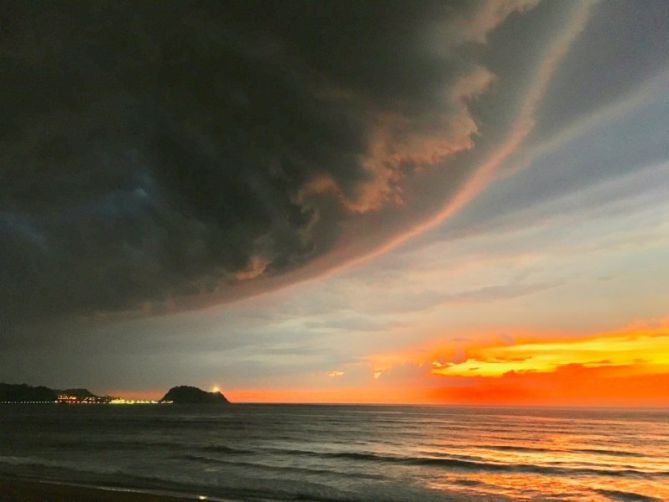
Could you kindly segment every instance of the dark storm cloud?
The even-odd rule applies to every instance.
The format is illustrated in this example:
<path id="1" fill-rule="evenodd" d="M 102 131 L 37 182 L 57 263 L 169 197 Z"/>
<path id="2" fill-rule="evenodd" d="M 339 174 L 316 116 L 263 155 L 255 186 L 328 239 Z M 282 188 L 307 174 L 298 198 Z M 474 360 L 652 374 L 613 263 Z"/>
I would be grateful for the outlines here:
<path id="1" fill-rule="evenodd" d="M 3 2 L 0 38 L 1 107 L 0 136 L 0 312 L 4 322 L 166 305 L 182 296 L 211 294 L 257 276 L 281 274 L 329 251 L 337 240 L 340 222 L 397 202 L 402 173 L 413 166 L 433 163 L 471 147 L 476 128 L 465 103 L 485 89 L 493 76 L 451 50 L 483 43 L 487 32 L 512 13 L 534 2 L 475 3 L 455 6 L 441 2 L 243 2 Z"/>

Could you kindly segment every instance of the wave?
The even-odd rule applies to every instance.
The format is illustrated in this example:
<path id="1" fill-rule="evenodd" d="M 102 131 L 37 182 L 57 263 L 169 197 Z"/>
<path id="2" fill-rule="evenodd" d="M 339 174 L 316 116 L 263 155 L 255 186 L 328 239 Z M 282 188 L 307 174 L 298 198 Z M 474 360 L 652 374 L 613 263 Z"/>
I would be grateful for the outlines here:
<path id="1" fill-rule="evenodd" d="M 243 449 L 222 445 L 213 445 L 211 446 L 205 446 L 197 449 L 203 451 L 217 453 L 221 453 L 237 455 L 246 455 L 258 453 L 256 451 L 248 449 Z"/>
<path id="2" fill-rule="evenodd" d="M 82 486 L 110 491 L 120 490 L 124 493 L 135 493 L 149 496 L 151 500 L 155 499 L 194 500 L 205 494 L 208 500 L 218 501 L 239 500 L 312 500 L 316 502 L 357 502 L 361 499 L 326 485 L 301 480 L 297 482 L 285 480 L 255 478 L 255 487 L 248 484 L 241 486 L 212 484 L 196 477 L 184 477 L 183 473 L 165 473 L 161 476 L 145 476 L 112 469 L 101 471 L 88 465 L 75 466 L 62 464 L 39 458 L 25 457 L 0 456 L 0 467 L 9 465 L 24 468 L 8 470 L 0 468 L 0 473 L 10 475 L 12 479 L 58 483 L 73 486 Z M 37 471 L 40 476 L 34 476 Z"/>
<path id="3" fill-rule="evenodd" d="M 574 449 L 569 451 L 581 453 L 588 453 L 600 455 L 616 456 L 623 457 L 634 457 L 641 458 L 645 456 L 645 455 L 639 453 L 619 450 L 595 449 L 591 449 L 586 448 L 582 449 Z"/>
<path id="4" fill-rule="evenodd" d="M 625 457 L 643 458 L 645 455 L 634 452 L 620 450 L 616 450 L 592 448 L 558 449 L 543 448 L 522 446 L 506 445 L 482 445 L 477 448 L 501 451 L 528 452 L 545 453 L 563 453 L 567 452 L 572 453 L 586 453 L 598 455 Z"/>
<path id="5" fill-rule="evenodd" d="M 594 489 L 593 491 L 602 495 L 609 497 L 626 501 L 635 502 L 662 502 L 662 499 L 657 498 L 648 496 L 634 492 L 624 491 L 619 490 L 599 489 Z"/>
<path id="6" fill-rule="evenodd" d="M 134 449 L 138 449 L 142 450 L 146 448 L 172 448 L 179 449 L 183 448 L 183 444 L 174 442 L 140 440 L 142 441 L 124 440 L 107 440 L 103 439 L 99 440 L 91 439 L 86 439 L 84 442 L 79 439 L 67 441 L 63 440 L 59 441 L 52 441 L 46 442 L 43 446 L 49 448 L 56 448 L 60 450 L 65 450 L 69 449 L 81 451 L 95 450 L 96 451 L 102 448 L 107 449 L 121 449 L 125 450 Z"/>
<path id="7" fill-rule="evenodd" d="M 197 452 L 236 456 L 249 455 L 248 461 L 230 460 L 213 456 L 193 454 L 176 455 L 172 458 L 215 464 L 222 464 L 307 473 L 319 473 L 342 474 L 342 472 L 328 468 L 321 469 L 286 466 L 275 466 L 262 462 L 263 454 L 274 453 L 290 456 L 307 456 L 321 459 L 346 460 L 350 461 L 440 468 L 464 471 L 527 473 L 562 476 L 579 475 L 589 475 L 619 477 L 634 477 L 651 479 L 669 477 L 669 471 L 650 471 L 638 469 L 634 466 L 618 466 L 618 468 L 600 468 L 596 466 L 566 466 L 560 463 L 544 464 L 491 462 L 482 458 L 463 455 L 425 456 L 406 456 L 360 451 L 318 451 L 302 449 L 274 448 L 261 448 L 257 450 L 237 448 L 225 445 L 207 445 L 193 448 Z M 26 457 L 0 456 L 0 463 L 11 464 L 44 463 L 44 459 Z M 624 451 L 599 449 L 580 449 L 575 451 L 607 455 L 638 457 L 642 455 Z M 86 449 L 97 449 L 101 446 L 126 448 L 134 443 L 122 441 L 100 441 L 85 446 Z M 183 450 L 183 445 L 169 442 L 140 443 L 142 447 L 151 446 Z M 544 449 L 518 446 L 490 445 L 485 448 L 524 451 L 532 450 L 541 451 Z M 45 465 L 74 467 L 69 463 L 51 462 Z M 76 445 L 79 449 L 84 445 Z M 255 463 L 255 459 L 262 460 Z"/>
<path id="8" fill-rule="evenodd" d="M 61 459 L 46 459 L 41 457 L 27 456 L 0 455 L 0 465 L 16 467 L 37 468 L 44 467 L 58 469 L 66 469 L 74 471 L 89 472 L 95 472 L 99 474 L 108 474 L 116 472 L 116 468 L 112 467 L 80 463 Z"/>
<path id="9" fill-rule="evenodd" d="M 301 474 L 322 474 L 330 476 L 333 475 L 347 475 L 350 473 L 328 469 L 288 466 L 283 465 L 279 466 L 257 462 L 230 460 L 216 458 L 200 455 L 185 454 L 172 457 L 177 460 L 184 460 L 213 465 L 227 465 L 235 467 L 243 467 L 273 471 L 289 472 L 293 472 Z M 368 473 L 364 473 L 356 472 L 356 478 L 363 478 L 378 480 L 387 478 L 385 476 Z"/>
<path id="10" fill-rule="evenodd" d="M 448 468 L 473 471 L 514 472 L 520 472 L 553 475 L 590 475 L 623 477 L 628 476 L 644 478 L 669 477 L 669 471 L 645 471 L 629 467 L 621 469 L 603 469 L 592 467 L 560 467 L 553 465 L 546 465 L 522 463 L 505 463 L 478 461 L 449 457 L 412 457 L 392 455 L 382 455 L 370 452 L 321 452 L 309 450 L 276 450 L 296 455 L 311 456 L 322 458 L 340 459 L 367 462 L 388 463 L 419 466 Z"/>
<path id="11" fill-rule="evenodd" d="M 111 449 L 128 450 L 143 450 L 147 448 L 164 448 L 179 451 L 184 449 L 184 444 L 176 442 L 143 440 L 139 441 L 131 440 L 92 440 L 88 439 L 85 441 L 78 440 L 64 441 L 52 441 L 44 444 L 43 446 L 49 448 L 54 448 L 64 451 L 70 449 L 80 451 L 96 451 L 102 448 L 107 450 Z M 224 445 L 206 445 L 204 446 L 192 445 L 188 448 L 217 453 L 232 454 L 238 455 L 258 453 L 254 450 L 237 448 Z"/>
<path id="12" fill-rule="evenodd" d="M 500 451 L 530 452 L 545 453 L 550 452 L 561 451 L 559 450 L 554 450 L 546 448 L 528 447 L 524 446 L 502 445 L 481 445 L 476 448 Z"/>

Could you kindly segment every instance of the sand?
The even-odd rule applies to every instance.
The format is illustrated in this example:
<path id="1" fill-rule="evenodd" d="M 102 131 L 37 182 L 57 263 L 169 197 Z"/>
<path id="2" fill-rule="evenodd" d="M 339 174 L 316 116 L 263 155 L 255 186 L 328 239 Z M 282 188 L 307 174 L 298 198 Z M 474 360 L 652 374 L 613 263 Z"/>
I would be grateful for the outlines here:
<path id="1" fill-rule="evenodd" d="M 7 478 L 0 478 L 0 501 L 31 502 L 35 501 L 44 502 L 81 502 L 85 501 L 108 502 L 126 501 L 133 502 L 195 500 L 205 500 L 207 499 L 195 496 L 140 491 L 110 487 L 97 487 L 65 484 L 56 482 Z"/>

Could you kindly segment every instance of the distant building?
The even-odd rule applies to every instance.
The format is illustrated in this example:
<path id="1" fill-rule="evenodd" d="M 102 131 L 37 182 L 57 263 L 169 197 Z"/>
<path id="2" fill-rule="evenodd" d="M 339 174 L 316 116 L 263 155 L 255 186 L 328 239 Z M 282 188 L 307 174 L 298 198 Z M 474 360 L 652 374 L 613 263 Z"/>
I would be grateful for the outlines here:
<path id="1" fill-rule="evenodd" d="M 83 396 L 65 393 L 58 395 L 57 399 L 57 403 L 64 404 L 109 404 L 112 400 L 112 398 L 108 396 Z"/>

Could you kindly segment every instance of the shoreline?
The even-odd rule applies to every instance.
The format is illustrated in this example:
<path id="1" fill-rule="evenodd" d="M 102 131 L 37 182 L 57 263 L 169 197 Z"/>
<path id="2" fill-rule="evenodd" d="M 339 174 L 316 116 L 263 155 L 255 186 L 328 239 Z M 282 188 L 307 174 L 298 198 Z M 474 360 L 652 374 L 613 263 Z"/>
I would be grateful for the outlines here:
<path id="1" fill-rule="evenodd" d="M 101 502 L 115 502 L 119 501 L 140 502 L 151 502 L 166 501 L 170 502 L 199 500 L 222 501 L 227 499 L 201 494 L 145 488 L 87 484 L 29 477 L 11 476 L 4 474 L 0 476 L 0 500 L 9 500 L 25 502 L 42 502 L 46 500 L 50 502 L 87 502 L 93 500 Z"/>

